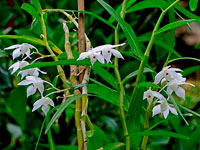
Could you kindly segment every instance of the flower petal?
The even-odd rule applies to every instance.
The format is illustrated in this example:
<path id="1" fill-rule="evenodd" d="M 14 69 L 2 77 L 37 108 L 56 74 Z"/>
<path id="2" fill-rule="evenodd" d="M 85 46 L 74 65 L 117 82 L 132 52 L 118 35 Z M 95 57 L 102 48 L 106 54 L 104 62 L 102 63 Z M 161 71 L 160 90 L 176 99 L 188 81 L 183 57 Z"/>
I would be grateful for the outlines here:
<path id="1" fill-rule="evenodd" d="M 36 88 L 32 85 L 30 85 L 27 89 L 27 97 L 29 97 L 29 96 L 34 94 L 36 92 Z"/>
<path id="2" fill-rule="evenodd" d="M 161 111 L 160 105 L 156 105 L 153 109 L 152 112 L 152 116 L 154 116 L 162 112 Z"/>
<path id="3" fill-rule="evenodd" d="M 33 81 L 27 80 L 26 79 L 17 84 L 20 85 L 28 85 L 32 83 L 33 83 Z"/>
<path id="4" fill-rule="evenodd" d="M 166 119 L 169 113 L 169 108 L 167 109 L 166 110 L 162 112 L 165 119 Z"/>
<path id="5" fill-rule="evenodd" d="M 53 100 L 48 97 L 45 99 L 48 100 L 48 104 L 52 106 L 53 107 L 55 107 Z"/>
<path id="6" fill-rule="evenodd" d="M 100 54 L 98 55 L 96 55 L 97 60 L 101 63 L 104 64 L 104 57 Z"/>
<path id="7" fill-rule="evenodd" d="M 12 56 L 13 56 L 13 60 L 17 57 L 19 57 L 21 55 L 20 48 L 16 48 L 18 49 L 14 50 Z"/>
<path id="8" fill-rule="evenodd" d="M 90 55 L 91 55 L 91 52 L 83 52 L 83 54 L 82 52 L 77 60 L 82 60 L 86 58 Z"/>
<path id="9" fill-rule="evenodd" d="M 176 95 L 184 99 L 185 99 L 185 90 L 183 88 L 179 87 L 177 87 L 179 88 L 175 91 Z"/>
<path id="10" fill-rule="evenodd" d="M 155 76 L 155 80 L 154 83 L 157 84 L 158 84 L 163 77 L 163 71 L 161 71 Z"/>
<path id="11" fill-rule="evenodd" d="M 33 105 L 33 107 L 32 112 L 36 110 L 43 105 L 43 99 L 40 99 L 36 101 Z"/>
<path id="12" fill-rule="evenodd" d="M 50 108 L 47 104 L 46 104 L 42 106 L 42 111 L 44 112 L 45 116 L 46 116 Z"/>
<path id="13" fill-rule="evenodd" d="M 15 45 L 10 46 L 6 48 L 4 49 L 6 50 L 11 49 L 18 48 L 22 45 L 21 44 L 17 44 Z"/>
<path id="14" fill-rule="evenodd" d="M 44 89 L 44 85 L 42 83 L 38 88 L 38 89 L 42 96 L 43 96 Z"/>
<path id="15" fill-rule="evenodd" d="M 158 92 L 154 91 L 152 91 L 153 96 L 154 96 L 161 100 L 161 99 L 165 99 L 163 95 Z"/>
<path id="16" fill-rule="evenodd" d="M 124 59 L 124 58 L 119 51 L 115 50 L 116 49 L 111 49 L 112 54 L 117 57 L 120 58 Z"/>
<path id="17" fill-rule="evenodd" d="M 169 87 L 167 87 L 167 92 L 170 96 L 172 94 L 173 90 Z"/>
<path id="18" fill-rule="evenodd" d="M 176 110 L 172 104 L 169 105 L 169 109 L 174 115 L 178 115 L 177 111 Z"/>
<path id="19" fill-rule="evenodd" d="M 26 47 L 31 48 L 37 49 L 32 45 L 27 43 L 23 43 Z"/>

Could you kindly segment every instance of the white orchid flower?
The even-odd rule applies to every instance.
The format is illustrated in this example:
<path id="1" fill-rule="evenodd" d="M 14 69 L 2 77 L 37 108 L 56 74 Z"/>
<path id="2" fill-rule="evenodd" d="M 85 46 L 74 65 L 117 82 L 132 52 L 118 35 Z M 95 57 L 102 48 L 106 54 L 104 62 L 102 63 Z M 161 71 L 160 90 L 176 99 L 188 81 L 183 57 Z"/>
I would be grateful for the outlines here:
<path id="1" fill-rule="evenodd" d="M 26 54 L 26 56 L 30 58 L 30 49 L 32 48 L 37 49 L 35 47 L 30 44 L 26 43 L 22 43 L 24 44 L 18 44 L 10 46 L 4 49 L 8 50 L 11 49 L 15 49 L 13 52 L 12 57 L 13 55 L 13 61 L 17 56 L 18 58 L 21 54 L 23 58 L 24 54 Z"/>
<path id="2" fill-rule="evenodd" d="M 170 104 L 169 105 L 166 99 L 163 99 L 160 101 L 157 102 L 161 104 L 154 106 L 153 110 L 151 111 L 153 112 L 152 115 L 153 116 L 154 116 L 160 113 L 163 114 L 164 118 L 166 119 L 169 113 L 170 110 L 172 114 L 173 112 L 174 115 L 178 115 L 178 114 L 175 108 L 174 109 L 174 105 Z"/>
<path id="3" fill-rule="evenodd" d="M 143 100 L 146 99 L 147 99 L 147 100 L 149 103 L 150 104 L 155 96 L 156 97 L 159 99 L 163 99 L 164 98 L 163 95 L 158 92 L 154 91 L 153 92 L 150 88 L 149 90 L 145 91 L 143 96 Z"/>
<path id="4" fill-rule="evenodd" d="M 19 61 L 15 63 L 9 67 L 9 70 L 12 69 L 14 70 L 10 73 L 12 74 L 14 73 L 19 69 L 21 69 L 26 66 L 30 64 L 26 61 Z"/>
<path id="5" fill-rule="evenodd" d="M 98 52 L 94 52 L 90 50 L 88 52 L 84 52 L 80 54 L 79 58 L 76 60 L 82 60 L 88 57 L 89 57 L 92 65 L 96 62 L 97 59 L 100 63 L 104 64 L 104 57 Z"/>
<path id="6" fill-rule="evenodd" d="M 155 77 L 155 79 L 154 83 L 157 84 L 161 82 L 159 81 L 163 82 L 167 80 L 168 81 L 174 80 L 174 79 L 178 80 L 182 80 L 184 79 L 181 74 L 176 72 L 177 70 L 178 72 L 182 71 L 181 69 L 177 68 L 170 68 L 170 66 L 166 66 L 168 67 L 164 67 Z"/>
<path id="7" fill-rule="evenodd" d="M 43 83 L 48 81 L 45 81 L 38 77 L 32 76 L 27 76 L 25 80 L 24 80 L 17 84 L 20 85 L 26 85 L 33 84 L 31 85 L 27 88 L 27 97 L 29 97 L 29 96 L 34 94 L 36 92 L 37 88 L 43 97 L 44 87 Z"/>
<path id="8" fill-rule="evenodd" d="M 38 68 L 36 67 L 37 68 L 32 68 L 20 71 L 19 71 L 17 75 L 21 74 L 21 79 L 22 79 L 26 76 L 28 75 L 38 77 L 39 76 L 39 72 L 43 74 L 46 74 L 46 72 L 42 71 Z"/>
<path id="9" fill-rule="evenodd" d="M 104 63 L 104 58 L 109 64 L 110 60 L 112 54 L 117 57 L 120 58 L 124 59 L 120 52 L 114 49 L 116 47 L 118 47 L 123 45 L 126 43 L 122 43 L 122 44 L 115 45 L 111 45 L 109 44 L 103 45 L 93 48 L 87 52 L 85 52 L 81 53 L 78 59 L 76 60 L 80 60 L 84 59 L 88 57 L 90 57 L 90 58 L 92 65 L 93 65 L 96 60 L 96 59 L 100 61 L 103 65 Z M 101 54 L 102 52 L 102 56 Z"/>
<path id="10" fill-rule="evenodd" d="M 43 111 L 46 116 L 50 108 L 49 104 L 50 105 L 53 107 L 55 107 L 54 104 L 53 100 L 48 97 L 42 97 L 42 98 L 36 101 L 33 105 L 33 107 L 32 112 L 33 112 L 42 106 L 42 111 Z"/>
<path id="11" fill-rule="evenodd" d="M 184 80 L 177 80 L 175 79 L 167 83 L 168 88 L 167 86 L 167 92 L 171 95 L 173 91 L 177 94 L 176 95 L 184 99 L 185 99 L 185 90 L 181 87 L 179 86 L 182 85 L 187 84 L 193 86 L 195 85 L 188 83 L 185 82 L 185 77 L 184 79 L 183 77 Z"/>

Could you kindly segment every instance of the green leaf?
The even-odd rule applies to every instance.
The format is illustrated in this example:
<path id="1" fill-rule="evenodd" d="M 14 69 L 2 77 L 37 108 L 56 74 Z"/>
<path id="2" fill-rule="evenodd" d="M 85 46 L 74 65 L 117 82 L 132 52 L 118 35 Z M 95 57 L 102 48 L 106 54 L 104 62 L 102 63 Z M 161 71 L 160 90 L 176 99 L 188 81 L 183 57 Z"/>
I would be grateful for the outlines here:
<path id="1" fill-rule="evenodd" d="M 136 135 L 141 136 L 148 136 L 152 135 L 161 136 L 165 136 L 177 138 L 183 139 L 187 139 L 188 141 L 189 137 L 181 134 L 168 131 L 164 131 L 162 130 L 160 131 L 153 131 L 139 132 L 135 133 Z"/>
<path id="2" fill-rule="evenodd" d="M 184 69 L 182 73 L 183 76 L 187 76 L 200 69 L 200 65 L 196 65 L 198 66 L 192 66 Z"/>
<path id="3" fill-rule="evenodd" d="M 143 54 L 137 40 L 135 33 L 129 24 L 122 19 L 115 11 L 113 8 L 102 0 L 97 0 L 108 12 L 111 16 L 112 16 L 117 20 L 125 35 L 128 41 L 131 48 L 131 51 L 137 56 L 141 58 L 143 57 Z"/>
<path id="4" fill-rule="evenodd" d="M 200 19 L 199 21 L 200 17 L 190 12 L 186 9 L 183 7 L 179 5 L 175 5 L 175 8 L 182 13 L 187 17 L 191 19 L 197 19 L 196 22 L 200 23 Z"/>
<path id="5" fill-rule="evenodd" d="M 134 77 L 138 74 L 138 70 L 135 71 L 126 76 L 122 81 L 123 84 L 130 79 Z M 153 72 L 153 71 L 148 68 L 144 68 L 144 72 L 142 73 Z"/>
<path id="6" fill-rule="evenodd" d="M 175 61 L 182 60 L 193 60 L 199 62 L 200 62 L 200 59 L 189 57 L 183 57 L 179 58 L 173 59 L 169 61 L 168 60 L 168 64 Z"/>
<path id="7" fill-rule="evenodd" d="M 74 145 L 56 145 L 55 148 L 56 146 L 56 150 L 77 150 L 78 148 L 78 146 Z"/>
<path id="8" fill-rule="evenodd" d="M 197 20 L 195 19 L 190 19 L 192 20 L 187 20 L 179 21 L 168 24 L 161 28 L 157 31 L 156 30 L 156 34 L 170 30 L 177 27 L 181 26 L 190 22 L 193 22 Z"/>
<path id="9" fill-rule="evenodd" d="M 70 59 L 68 60 L 64 60 L 52 62 L 43 62 L 31 64 L 23 68 L 23 70 L 36 67 L 40 68 L 41 67 L 57 66 L 58 65 L 80 65 L 85 66 L 83 65 L 90 66 L 91 64 L 89 59 L 80 60 L 78 61 L 75 59 Z M 102 64 L 99 62 L 95 62 L 94 67 L 95 65 L 99 66 L 98 65 L 107 67 L 111 67 L 113 68 L 115 67 L 111 64 Z"/>
<path id="10" fill-rule="evenodd" d="M 55 121 L 62 113 L 66 108 L 78 98 L 83 97 L 81 96 L 86 96 L 84 95 L 77 95 L 73 96 L 69 98 L 62 104 L 61 105 L 52 118 L 47 126 L 46 130 L 45 131 L 45 135 L 51 127 Z"/>
<path id="11" fill-rule="evenodd" d="M 135 0 L 129 0 L 126 5 L 126 10 L 133 4 L 137 1 Z M 122 7 L 123 1 L 121 4 L 116 10 L 117 13 L 120 14 Z M 109 23 L 113 23 L 115 20 L 116 19 L 112 16 L 111 16 L 108 21 Z"/>
<path id="12" fill-rule="evenodd" d="M 118 90 L 118 83 L 116 78 L 102 67 L 97 65 L 93 66 L 95 67 L 92 67 L 93 72 L 94 71 L 106 81 L 113 87 L 117 90 Z"/>
<path id="13" fill-rule="evenodd" d="M 152 87 L 159 88 L 160 90 L 161 87 L 157 85 L 152 83 L 153 82 L 140 82 L 138 85 L 138 87 Z"/>
<path id="14" fill-rule="evenodd" d="M 191 11 L 196 11 L 198 4 L 198 0 L 189 0 L 189 6 Z"/>
<path id="15" fill-rule="evenodd" d="M 190 113 L 199 117 L 200 117 L 200 114 L 194 111 L 192 111 L 192 110 L 187 108 L 183 106 L 178 104 L 179 107 L 184 110 Z"/>
<path id="16" fill-rule="evenodd" d="M 141 10 L 148 8 L 160 8 L 162 10 L 168 7 L 168 3 L 164 1 L 160 0 L 143 0 L 145 1 L 138 2 L 138 3 L 134 5 L 126 11 L 128 13 L 136 11 Z"/>
<path id="17" fill-rule="evenodd" d="M 13 117 L 16 121 L 22 128 L 23 129 L 25 128 L 26 114 L 26 104 L 27 100 L 26 93 L 26 88 L 24 87 L 18 87 L 13 91 L 12 91 L 10 96 L 8 100 L 8 105 L 10 106 L 12 113 Z"/>
<path id="18" fill-rule="evenodd" d="M 27 3 L 24 3 L 21 8 L 27 12 L 34 18 L 35 18 L 39 21 L 41 21 L 41 19 L 39 15 L 33 6 Z"/>
<path id="19" fill-rule="evenodd" d="M 39 0 L 32 0 L 32 2 L 37 11 L 41 14 L 42 12 L 42 10 Z"/>
<path id="20" fill-rule="evenodd" d="M 102 148 L 102 150 L 113 150 L 118 149 L 123 146 L 125 146 L 125 144 L 121 142 L 117 142 L 113 143 L 110 143 L 106 145 L 105 144 Z M 100 148 L 99 147 L 99 149 L 100 149 Z"/>

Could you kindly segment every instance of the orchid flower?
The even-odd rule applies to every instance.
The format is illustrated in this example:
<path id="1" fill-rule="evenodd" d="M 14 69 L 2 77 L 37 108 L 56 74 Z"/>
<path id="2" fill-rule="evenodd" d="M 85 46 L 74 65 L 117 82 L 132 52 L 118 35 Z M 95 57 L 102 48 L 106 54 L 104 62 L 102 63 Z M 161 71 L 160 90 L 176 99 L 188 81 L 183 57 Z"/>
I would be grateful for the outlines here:
<path id="1" fill-rule="evenodd" d="M 46 74 L 46 72 L 42 71 L 38 68 L 37 67 L 35 68 L 28 69 L 20 71 L 19 71 L 17 75 L 21 74 L 21 79 L 22 79 L 26 76 L 28 75 L 38 77 L 39 76 L 39 72 L 43 74 Z"/>
<path id="2" fill-rule="evenodd" d="M 147 100 L 149 103 L 150 104 L 155 96 L 156 97 L 159 99 L 163 99 L 164 98 L 163 95 L 158 92 L 154 91 L 153 91 L 150 89 L 144 92 L 143 100 L 146 99 L 147 99 Z"/>
<path id="3" fill-rule="evenodd" d="M 78 59 L 76 60 L 81 60 L 86 58 L 89 57 L 90 57 L 90 58 L 92 65 L 93 65 L 96 60 L 96 59 L 100 61 L 100 63 L 104 64 L 104 58 L 109 64 L 112 54 L 117 57 L 120 58 L 124 59 L 120 52 L 114 49 L 116 47 L 124 45 L 126 43 L 122 43 L 124 44 L 112 45 L 108 44 L 99 46 L 94 48 L 93 48 L 87 52 L 85 52 L 81 53 Z M 102 56 L 101 54 L 102 52 Z"/>
<path id="4" fill-rule="evenodd" d="M 53 100 L 48 97 L 42 97 L 42 98 L 36 101 L 33 105 L 33 107 L 32 112 L 33 112 L 38 109 L 38 108 L 42 106 L 42 110 L 46 116 L 50 108 L 49 106 L 50 104 L 53 108 L 54 107 L 54 103 Z"/>
<path id="5" fill-rule="evenodd" d="M 169 113 L 170 110 L 172 114 L 173 112 L 174 115 L 178 115 L 177 111 L 175 110 L 177 109 L 175 109 L 173 104 L 168 104 L 167 100 L 165 98 L 157 102 L 161 104 L 154 106 L 153 110 L 151 111 L 153 112 L 152 115 L 153 116 L 154 116 L 160 113 L 163 114 L 164 118 L 166 119 Z"/>
<path id="6" fill-rule="evenodd" d="M 26 56 L 30 58 L 30 49 L 34 48 L 35 50 L 36 48 L 30 44 L 24 43 L 22 44 L 18 44 L 10 46 L 4 49 L 8 50 L 11 49 L 15 49 L 13 52 L 12 57 L 13 55 L 13 61 L 17 56 L 18 58 L 21 54 L 23 58 L 24 54 L 26 54 Z"/>
<path id="7" fill-rule="evenodd" d="M 24 80 L 17 84 L 20 85 L 26 85 L 33 84 L 31 85 L 27 88 L 27 97 L 29 97 L 29 96 L 34 94 L 36 92 L 37 88 L 43 97 L 44 87 L 43 83 L 48 81 L 45 81 L 38 77 L 32 76 L 27 76 L 25 80 Z"/>
<path id="8" fill-rule="evenodd" d="M 100 63 L 104 64 L 104 57 L 98 52 L 94 52 L 90 50 L 88 52 L 84 52 L 80 54 L 79 58 L 76 60 L 82 60 L 88 57 L 89 57 L 92 65 L 96 62 L 97 59 Z"/>
<path id="9" fill-rule="evenodd" d="M 177 94 L 176 95 L 184 99 L 185 99 L 185 90 L 183 88 L 178 85 L 182 85 L 187 84 L 193 86 L 195 85 L 188 83 L 185 82 L 185 77 L 184 80 L 177 80 L 175 79 L 167 83 L 168 88 L 167 86 L 167 92 L 171 95 L 173 91 Z"/>
<path id="10" fill-rule="evenodd" d="M 176 72 L 176 71 L 180 71 L 178 72 L 182 71 L 181 69 L 177 68 L 170 68 L 170 66 L 166 66 L 168 67 L 164 67 L 155 77 L 155 79 L 154 83 L 157 84 L 161 82 L 159 81 L 163 82 L 167 80 L 168 81 L 170 81 L 174 79 L 178 80 L 182 80 L 184 79 L 181 74 Z"/>
<path id="11" fill-rule="evenodd" d="M 9 71 L 10 69 L 14 69 L 13 70 L 11 74 L 15 73 L 18 69 L 21 69 L 26 66 L 30 64 L 26 61 L 19 61 L 15 63 L 9 67 Z"/>

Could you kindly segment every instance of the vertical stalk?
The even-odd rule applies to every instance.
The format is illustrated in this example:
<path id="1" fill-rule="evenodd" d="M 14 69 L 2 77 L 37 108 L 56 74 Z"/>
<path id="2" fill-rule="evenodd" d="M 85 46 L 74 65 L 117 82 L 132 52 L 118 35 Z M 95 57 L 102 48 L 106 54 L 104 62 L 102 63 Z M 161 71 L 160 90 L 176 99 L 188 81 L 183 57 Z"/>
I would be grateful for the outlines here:
<path id="1" fill-rule="evenodd" d="M 142 79 L 142 75 L 144 70 L 145 65 L 147 64 L 150 53 L 155 39 L 156 34 L 156 30 L 157 31 L 162 20 L 166 12 L 172 7 L 180 1 L 181 0 L 177 0 L 168 7 L 164 10 L 162 12 L 156 24 L 152 33 L 151 38 L 149 42 L 146 50 L 142 60 L 140 64 L 139 69 L 136 80 L 135 87 L 133 91 L 130 104 L 130 109 L 129 107 L 130 111 L 131 111 L 134 105 L 134 98 L 137 93 L 138 87 L 137 87 L 139 83 L 140 83 Z M 142 143 L 142 147 L 145 147 L 147 143 L 148 137 L 147 137 L 143 140 L 147 140 L 143 142 Z M 149 122 L 147 121 L 145 123 L 146 128 L 148 125 L 149 127 Z M 147 119 L 145 117 L 145 120 L 149 120 L 148 119 L 149 115 L 148 114 L 146 115 Z"/>
<path id="2" fill-rule="evenodd" d="M 78 16 L 78 32 L 79 40 L 78 44 L 79 50 L 79 55 L 83 52 L 85 52 L 85 30 L 84 13 L 80 13 L 79 11 Z M 86 134 L 85 122 L 82 122 L 80 117 L 79 120 L 76 122 L 79 124 L 81 131 L 80 130 L 82 138 L 83 139 L 79 139 L 79 149 L 84 150 L 88 149 L 87 148 L 87 139 L 85 142 Z M 77 99 L 76 104 L 76 109 L 81 111 L 82 112 L 86 104 L 86 99 Z M 79 76 L 79 83 L 82 83 L 83 78 L 84 74 L 84 70 L 83 66 L 79 66 L 79 71 L 82 71 Z M 84 11 L 84 0 L 78 0 L 78 10 L 80 11 Z M 79 112 L 78 116 L 81 116 Z M 80 136 L 78 133 L 77 134 L 77 136 Z"/>
<path id="3" fill-rule="evenodd" d="M 117 78 L 119 86 L 120 93 L 119 97 L 120 111 L 120 117 L 122 125 L 123 130 L 123 134 L 125 138 L 126 150 L 130 150 L 130 138 L 128 134 L 128 130 L 126 120 L 124 109 L 124 89 L 123 84 L 121 80 L 121 78 L 118 67 L 118 59 L 119 58 L 115 57 L 114 63 L 115 69 L 114 67 L 115 74 Z M 122 9 L 120 15 L 120 16 L 123 20 L 125 17 L 125 13 L 127 0 L 124 0 L 123 2 Z M 119 44 L 119 24 L 117 24 L 117 26 L 115 30 L 115 44 Z"/>

